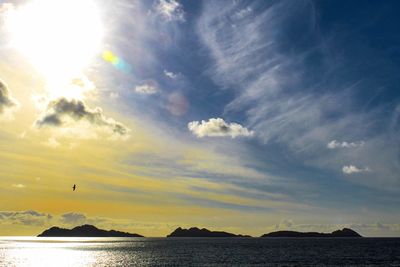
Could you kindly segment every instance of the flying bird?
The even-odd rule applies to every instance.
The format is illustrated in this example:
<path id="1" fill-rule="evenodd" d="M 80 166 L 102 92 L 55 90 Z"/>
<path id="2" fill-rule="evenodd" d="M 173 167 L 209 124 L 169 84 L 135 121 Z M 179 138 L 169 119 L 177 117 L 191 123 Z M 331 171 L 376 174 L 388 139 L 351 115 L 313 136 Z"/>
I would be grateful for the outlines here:
<path id="1" fill-rule="evenodd" d="M 74 192 L 76 188 L 76 184 L 74 184 L 72 188 L 73 190 Z"/>

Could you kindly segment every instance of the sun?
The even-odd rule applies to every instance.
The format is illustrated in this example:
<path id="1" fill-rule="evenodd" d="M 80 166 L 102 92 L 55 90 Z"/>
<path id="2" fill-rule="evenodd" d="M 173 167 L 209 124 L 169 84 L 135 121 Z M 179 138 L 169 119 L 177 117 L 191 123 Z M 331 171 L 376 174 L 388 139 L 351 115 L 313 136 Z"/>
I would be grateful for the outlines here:
<path id="1" fill-rule="evenodd" d="M 95 2 L 91 0 L 32 0 L 26 4 L 18 7 L 8 12 L 6 19 L 6 27 L 9 32 L 11 45 L 23 54 L 38 71 L 44 75 L 48 82 L 54 86 L 63 83 L 67 84 L 75 77 L 80 76 L 82 71 L 91 61 L 96 54 L 100 53 L 103 30 L 99 10 Z"/>

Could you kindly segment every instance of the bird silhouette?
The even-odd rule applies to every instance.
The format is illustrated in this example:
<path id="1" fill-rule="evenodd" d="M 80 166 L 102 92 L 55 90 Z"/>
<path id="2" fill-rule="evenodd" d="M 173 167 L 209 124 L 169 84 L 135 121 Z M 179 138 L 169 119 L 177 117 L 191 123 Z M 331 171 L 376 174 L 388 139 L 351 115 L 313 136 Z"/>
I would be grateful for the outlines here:
<path id="1" fill-rule="evenodd" d="M 76 188 L 76 187 L 75 183 L 72 188 L 73 190 L 74 192 Z"/>

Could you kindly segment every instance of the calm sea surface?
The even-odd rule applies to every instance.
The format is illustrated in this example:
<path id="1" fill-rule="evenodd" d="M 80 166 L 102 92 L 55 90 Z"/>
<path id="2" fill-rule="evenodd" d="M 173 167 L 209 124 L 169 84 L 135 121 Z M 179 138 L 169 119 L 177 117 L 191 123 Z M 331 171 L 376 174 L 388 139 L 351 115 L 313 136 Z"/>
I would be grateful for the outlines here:
<path id="1" fill-rule="evenodd" d="M 2 237 L 0 241 L 0 266 L 400 266 L 400 238 L 366 238 L 358 239 L 304 238 L 300 239 L 286 238 L 277 239 L 247 238 L 184 238 L 178 239 L 152 238 L 62 238 Z"/>

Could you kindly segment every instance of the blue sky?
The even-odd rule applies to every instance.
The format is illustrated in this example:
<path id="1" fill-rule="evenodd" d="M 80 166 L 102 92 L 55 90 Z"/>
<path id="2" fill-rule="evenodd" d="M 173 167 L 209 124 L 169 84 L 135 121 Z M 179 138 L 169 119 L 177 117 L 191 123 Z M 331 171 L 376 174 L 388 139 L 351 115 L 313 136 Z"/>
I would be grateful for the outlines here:
<path id="1" fill-rule="evenodd" d="M 399 235 L 400 149 L 399 145 L 400 117 L 400 36 L 398 32 L 398 1 L 194 1 L 98 1 L 105 32 L 102 45 L 105 51 L 110 51 L 125 65 L 117 67 L 98 56 L 85 71 L 85 75 L 96 85 L 96 97 L 84 99 L 91 106 L 100 106 L 114 121 L 106 120 L 93 123 L 113 127 L 120 122 L 132 130 L 129 142 L 134 142 L 136 132 L 150 132 L 152 147 L 163 147 L 164 152 L 158 153 L 148 148 L 115 156 L 112 160 L 127 168 L 137 168 L 127 173 L 164 181 L 171 176 L 183 178 L 194 193 L 166 192 L 165 198 L 175 197 L 197 207 L 233 210 L 235 221 L 248 212 L 267 213 L 271 216 L 256 223 L 258 228 L 263 222 L 278 227 L 305 230 L 324 230 L 344 225 L 350 226 L 370 235 Z M 212 200 L 201 196 L 202 192 L 220 194 L 260 201 L 258 205 Z M 219 156 L 205 160 L 196 157 L 189 159 L 182 157 L 181 151 L 192 146 Z M 103 190 L 131 193 L 132 188 L 111 187 L 112 182 L 96 185 Z M 217 186 L 208 187 L 190 183 L 194 178 Z M 222 219 L 219 226 L 245 229 L 244 225 L 232 225 Z M 16 66 L 11 59 L 5 59 L 7 66 Z M 201 224 L 212 225 L 210 221 L 200 219 Z M 136 187 L 136 193 L 149 194 Z M 269 200 L 276 204 L 270 207 Z"/>
<path id="2" fill-rule="evenodd" d="M 237 146 L 246 151 L 246 157 L 260 170 L 312 185 L 325 187 L 326 198 L 338 198 L 336 191 L 357 194 L 367 190 L 392 192 L 398 187 L 397 172 L 398 168 L 397 123 L 399 97 L 396 93 L 398 62 L 396 44 L 399 40 L 394 26 L 396 21 L 395 2 L 380 3 L 376 1 L 362 4 L 325 1 L 299 1 L 295 3 L 283 1 L 199 3 L 188 2 L 179 3 L 185 20 L 155 22 L 158 26 L 156 35 L 168 34 L 171 39 L 168 44 L 161 43 L 157 37 L 151 36 L 148 46 L 155 58 L 151 70 L 136 75 L 138 80 L 156 80 L 165 95 L 175 90 L 185 95 L 190 103 L 190 109 L 177 118 L 165 112 L 163 104 L 159 104 L 164 95 L 153 98 L 130 96 L 128 100 L 134 106 L 140 105 L 154 119 L 184 134 L 187 130 L 188 121 L 218 118 L 240 123 L 255 132 L 253 139 L 221 140 L 215 137 L 197 141 L 210 143 L 222 150 Z M 342 173 L 342 167 L 349 165 L 371 170 L 348 175 Z M 164 75 L 164 70 L 178 74 L 177 80 L 172 80 Z M 332 150 L 326 146 L 335 139 L 340 144 Z M 340 147 L 343 142 L 362 144 L 354 147 Z M 132 58 L 128 49 L 121 54 Z M 366 201 L 373 201 L 373 197 L 366 196 Z"/>
<path id="3" fill-rule="evenodd" d="M 158 39 L 150 41 L 149 47 L 155 54 L 156 66 L 137 79 L 156 79 L 166 92 L 173 88 L 182 92 L 190 100 L 190 109 L 178 119 L 161 110 L 154 111 L 154 104 L 140 101 L 154 112 L 155 120 L 160 120 L 176 131 L 187 132 L 186 125 L 188 121 L 218 118 L 240 123 L 255 132 L 253 138 L 242 140 L 220 140 L 215 137 L 197 141 L 213 145 L 216 150 L 226 153 L 237 149 L 245 155 L 238 155 L 247 165 L 264 173 L 282 178 L 284 184 L 271 186 L 239 180 L 232 182 L 244 187 L 256 188 L 263 192 L 277 192 L 288 194 L 302 202 L 317 202 L 323 207 L 333 207 L 352 213 L 364 208 L 373 211 L 387 211 L 388 215 L 398 210 L 399 170 L 398 123 L 399 101 L 398 89 L 399 51 L 397 45 L 400 40 L 395 24 L 398 20 L 395 10 L 398 5 L 396 1 L 362 3 L 343 1 L 236 1 L 204 2 L 182 1 L 180 5 L 185 19 L 158 23 L 158 34 L 168 34 L 172 39 L 169 44 L 160 43 Z M 179 74 L 178 81 L 171 81 L 163 75 L 163 69 Z M 343 166 L 354 166 L 356 171 L 347 174 L 343 172 Z M 326 145 L 336 139 L 339 146 L 331 150 Z M 363 145 L 353 147 L 341 147 L 343 142 Z M 285 182 L 298 184 L 300 188 L 285 187 Z M 137 105 L 136 99 L 128 100 Z"/>

